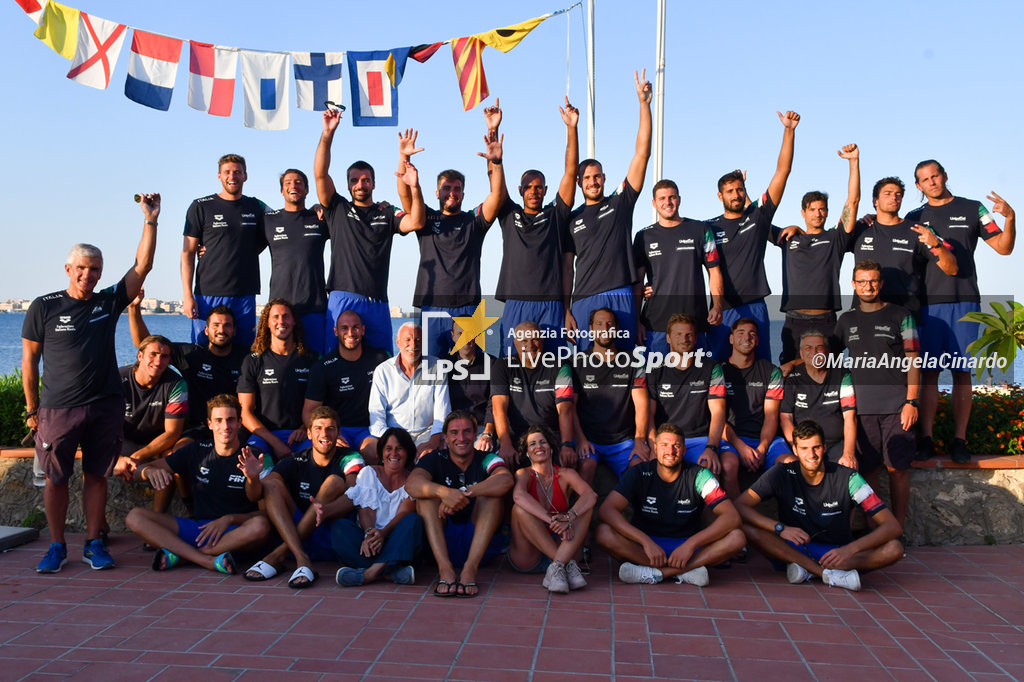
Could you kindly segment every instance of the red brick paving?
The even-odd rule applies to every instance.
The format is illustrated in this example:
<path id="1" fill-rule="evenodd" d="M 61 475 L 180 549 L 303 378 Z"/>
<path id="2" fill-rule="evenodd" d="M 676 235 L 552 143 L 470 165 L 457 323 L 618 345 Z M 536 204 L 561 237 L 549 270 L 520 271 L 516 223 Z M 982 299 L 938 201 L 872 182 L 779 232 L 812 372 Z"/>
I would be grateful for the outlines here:
<path id="1" fill-rule="evenodd" d="M 614 562 L 599 554 L 586 590 L 568 595 L 550 595 L 539 587 L 540 576 L 522 576 L 501 565 L 480 571 L 481 595 L 475 599 L 435 599 L 429 592 L 436 575 L 420 575 L 415 587 L 397 587 L 389 583 L 341 590 L 333 582 L 333 566 L 320 565 L 321 581 L 308 591 L 288 590 L 286 575 L 261 584 L 187 567 L 159 575 L 148 569 L 151 558 L 131 536 L 116 536 L 111 547 L 119 568 L 97 573 L 77 561 L 81 537 L 71 539 L 71 562 L 59 575 L 39 576 L 33 568 L 45 550 L 45 539 L 4 553 L 0 570 L 0 679 L 151 680 L 330 680 L 437 679 L 494 681 L 695 679 L 700 680 L 1007 680 L 1024 678 L 1024 546 L 914 548 L 898 567 L 863 577 L 864 590 L 856 594 L 812 583 L 791 587 L 758 556 L 748 564 L 711 572 L 712 584 L 704 589 L 678 585 L 632 586 L 617 583 Z"/>

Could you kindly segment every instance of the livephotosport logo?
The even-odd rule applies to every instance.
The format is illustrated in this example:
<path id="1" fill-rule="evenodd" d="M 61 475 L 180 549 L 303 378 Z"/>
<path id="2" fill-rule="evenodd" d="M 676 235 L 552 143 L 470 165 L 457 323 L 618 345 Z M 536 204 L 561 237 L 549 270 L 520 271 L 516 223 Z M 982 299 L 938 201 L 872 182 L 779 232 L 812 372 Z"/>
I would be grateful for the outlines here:
<path id="1" fill-rule="evenodd" d="M 426 311 L 422 313 L 422 324 L 425 329 L 430 329 L 430 320 L 440 320 L 450 322 L 457 326 L 459 333 L 448 357 L 441 357 L 439 353 L 432 367 L 427 366 L 426 361 L 423 375 L 425 379 L 439 379 L 448 375 L 455 380 L 490 380 L 490 357 L 486 352 L 486 336 L 493 334 L 490 329 L 500 318 L 486 316 L 485 301 L 481 300 L 472 316 L 459 316 L 453 317 L 444 311 Z M 458 356 L 460 349 L 475 341 L 483 355 L 483 367 L 481 372 L 476 374 L 470 372 L 470 362 Z M 424 357 L 435 356 L 430 347 L 430 334 L 424 333 L 422 339 L 422 352 Z"/>

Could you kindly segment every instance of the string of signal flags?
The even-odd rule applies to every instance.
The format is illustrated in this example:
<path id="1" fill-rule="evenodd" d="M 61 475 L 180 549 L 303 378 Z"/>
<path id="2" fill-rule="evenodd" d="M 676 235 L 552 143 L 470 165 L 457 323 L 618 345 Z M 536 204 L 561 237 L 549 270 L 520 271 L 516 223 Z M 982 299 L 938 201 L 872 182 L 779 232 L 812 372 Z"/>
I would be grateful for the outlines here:
<path id="1" fill-rule="evenodd" d="M 232 114 L 236 75 L 240 61 L 244 100 L 243 124 L 250 128 L 281 131 L 289 126 L 290 71 L 294 77 L 297 109 L 321 111 L 331 107 L 343 108 L 343 63 L 347 65 L 353 126 L 398 126 L 398 90 L 409 58 L 424 64 L 444 45 L 449 43 L 465 111 L 472 109 L 489 96 L 482 57 L 485 46 L 508 53 L 543 21 L 582 6 L 579 1 L 572 6 L 508 26 L 460 38 L 386 50 L 330 52 L 276 52 L 244 49 L 188 40 L 189 56 L 188 106 L 212 115 L 228 117 Z M 98 89 L 107 89 L 129 29 L 133 32 L 124 90 L 125 96 L 138 104 L 166 112 L 170 107 L 179 62 L 185 40 L 128 26 L 49 0 L 15 0 L 36 26 L 34 35 L 71 63 L 67 78 Z"/>

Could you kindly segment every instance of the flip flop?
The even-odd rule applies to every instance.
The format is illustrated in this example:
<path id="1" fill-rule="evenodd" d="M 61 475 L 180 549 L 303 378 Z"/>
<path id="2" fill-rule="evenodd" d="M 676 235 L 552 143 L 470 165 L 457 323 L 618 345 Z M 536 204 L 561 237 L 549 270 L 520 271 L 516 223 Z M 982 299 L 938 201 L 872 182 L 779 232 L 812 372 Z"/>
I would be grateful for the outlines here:
<path id="1" fill-rule="evenodd" d="M 433 591 L 433 596 L 440 598 L 451 598 L 457 596 L 455 589 L 460 584 L 456 581 L 451 582 L 446 580 L 439 579 L 436 584 Z M 447 592 L 440 592 L 438 588 L 443 585 L 447 587 Z"/>
<path id="2" fill-rule="evenodd" d="M 299 566 L 292 574 L 288 582 L 288 587 L 295 589 L 304 589 L 312 586 L 318 578 L 318 574 L 310 569 L 308 566 Z M 296 582 L 302 578 L 305 582 Z"/>
<path id="3" fill-rule="evenodd" d="M 476 598 L 479 594 L 479 588 L 476 582 L 470 582 L 468 583 L 458 583 L 456 584 L 464 590 L 460 593 L 456 593 L 459 598 Z M 472 594 L 466 591 L 471 587 L 477 590 Z"/>
<path id="4" fill-rule="evenodd" d="M 277 576 L 279 572 L 278 568 L 272 564 L 261 560 L 249 568 L 242 576 L 247 580 L 257 582 L 269 580 Z M 256 576 L 249 575 L 256 572 Z"/>
<path id="5" fill-rule="evenodd" d="M 215 558 L 214 568 L 218 572 L 229 575 L 233 575 L 237 573 L 237 567 L 234 559 L 230 552 L 226 552 L 219 555 Z"/>
<path id="6" fill-rule="evenodd" d="M 174 553 L 164 548 L 160 548 L 155 551 L 152 566 L 153 571 L 162 571 L 169 570 L 176 567 L 180 561 L 180 557 Z"/>

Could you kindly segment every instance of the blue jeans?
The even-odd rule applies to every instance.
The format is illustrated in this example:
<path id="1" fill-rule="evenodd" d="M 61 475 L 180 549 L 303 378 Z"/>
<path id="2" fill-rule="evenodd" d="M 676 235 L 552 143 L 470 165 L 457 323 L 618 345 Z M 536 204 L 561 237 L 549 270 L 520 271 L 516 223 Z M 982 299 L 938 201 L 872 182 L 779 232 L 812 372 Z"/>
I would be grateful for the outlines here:
<path id="1" fill-rule="evenodd" d="M 331 545 L 343 565 L 354 568 L 367 568 L 375 563 L 386 563 L 385 573 L 389 573 L 400 566 L 410 564 L 420 552 L 423 540 L 422 520 L 416 512 L 411 512 L 399 521 L 388 536 L 379 554 L 373 558 L 360 555 L 360 549 L 365 533 L 354 519 L 348 518 L 338 519 L 331 524 Z"/>

